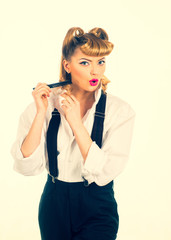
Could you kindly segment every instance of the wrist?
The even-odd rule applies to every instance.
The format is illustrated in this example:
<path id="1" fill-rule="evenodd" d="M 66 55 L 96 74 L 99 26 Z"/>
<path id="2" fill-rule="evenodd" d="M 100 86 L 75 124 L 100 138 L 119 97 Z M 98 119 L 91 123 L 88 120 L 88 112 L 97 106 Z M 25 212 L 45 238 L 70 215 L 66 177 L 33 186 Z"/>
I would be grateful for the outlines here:
<path id="1" fill-rule="evenodd" d="M 37 109 L 37 114 L 40 115 L 46 115 L 46 110 L 48 109 Z"/>
<path id="2" fill-rule="evenodd" d="M 79 131 L 84 128 L 84 126 L 81 119 L 79 121 L 75 122 L 74 121 L 74 125 L 73 123 L 71 127 L 73 131 L 74 132 Z"/>
<path id="3" fill-rule="evenodd" d="M 46 111 L 44 111 L 40 110 L 42 111 L 37 111 L 36 116 L 41 117 L 45 117 L 46 113 Z"/>

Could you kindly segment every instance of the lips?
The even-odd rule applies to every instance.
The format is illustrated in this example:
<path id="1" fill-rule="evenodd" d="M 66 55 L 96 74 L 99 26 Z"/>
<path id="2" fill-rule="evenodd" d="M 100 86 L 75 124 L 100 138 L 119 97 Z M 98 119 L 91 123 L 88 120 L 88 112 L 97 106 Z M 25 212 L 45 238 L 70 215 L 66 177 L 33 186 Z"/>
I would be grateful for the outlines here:
<path id="1" fill-rule="evenodd" d="M 98 79 L 93 79 L 89 81 L 91 86 L 96 86 L 98 83 Z"/>

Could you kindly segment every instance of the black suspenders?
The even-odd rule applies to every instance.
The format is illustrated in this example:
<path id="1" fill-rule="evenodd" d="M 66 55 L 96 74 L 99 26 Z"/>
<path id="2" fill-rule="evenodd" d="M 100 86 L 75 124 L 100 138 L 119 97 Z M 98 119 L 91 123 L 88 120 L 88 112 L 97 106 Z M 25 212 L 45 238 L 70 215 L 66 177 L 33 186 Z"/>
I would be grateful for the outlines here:
<path id="1" fill-rule="evenodd" d="M 102 93 L 104 92 L 102 91 L 100 99 L 97 105 L 96 104 L 96 108 L 94 120 L 93 127 L 91 135 L 92 140 L 96 142 L 96 143 L 99 147 L 100 149 L 102 145 L 103 129 L 103 127 L 105 115 L 106 99 L 106 94 Z"/>
<path id="2" fill-rule="evenodd" d="M 49 164 L 49 172 L 52 178 L 53 183 L 55 179 L 58 175 L 57 157 L 59 153 L 57 149 L 57 135 L 61 119 L 58 110 L 57 111 L 56 107 L 52 113 L 52 117 L 49 123 L 49 126 L 47 132 L 47 149 Z M 101 149 L 102 143 L 103 131 L 103 127 L 105 115 L 106 99 L 106 95 L 102 90 L 100 99 L 97 105 L 96 104 L 96 109 L 94 119 L 93 127 L 91 135 L 92 140 L 96 142 L 96 143 Z M 86 181 L 84 177 L 82 178 Z"/>
<path id="3" fill-rule="evenodd" d="M 52 111 L 52 116 L 50 121 L 47 133 L 47 149 L 49 164 L 49 172 L 51 176 L 57 177 L 58 175 L 57 158 L 57 157 L 59 153 L 57 149 L 57 135 L 61 119 L 60 115 L 57 109 L 55 108 L 53 112 Z"/>

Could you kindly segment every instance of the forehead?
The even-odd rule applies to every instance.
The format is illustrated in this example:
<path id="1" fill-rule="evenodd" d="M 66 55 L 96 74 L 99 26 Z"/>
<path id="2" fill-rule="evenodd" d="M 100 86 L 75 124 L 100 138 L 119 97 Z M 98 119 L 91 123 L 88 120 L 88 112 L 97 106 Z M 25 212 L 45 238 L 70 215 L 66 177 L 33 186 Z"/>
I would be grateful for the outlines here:
<path id="1" fill-rule="evenodd" d="M 83 53 L 80 49 L 81 48 L 77 48 L 71 58 L 72 59 L 73 58 L 74 59 L 78 59 L 85 58 L 93 61 L 93 60 L 97 61 L 96 60 L 101 59 L 106 56 L 99 56 L 101 57 L 97 56 L 99 57 L 95 56 L 90 56 Z"/>

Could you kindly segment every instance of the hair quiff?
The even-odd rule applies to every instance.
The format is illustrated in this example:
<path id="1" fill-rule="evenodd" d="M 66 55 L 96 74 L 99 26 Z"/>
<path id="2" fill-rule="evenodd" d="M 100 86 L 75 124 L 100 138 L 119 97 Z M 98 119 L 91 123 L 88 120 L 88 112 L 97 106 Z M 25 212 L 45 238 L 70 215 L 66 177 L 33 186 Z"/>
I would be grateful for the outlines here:
<path id="1" fill-rule="evenodd" d="M 73 27 L 68 30 L 68 31 L 64 39 L 62 47 L 62 53 L 60 71 L 60 81 L 71 80 L 71 74 L 68 74 L 65 70 L 63 64 L 63 60 L 65 59 L 69 61 L 77 48 L 81 48 L 79 49 L 85 54 L 89 56 L 106 56 L 110 54 L 114 47 L 114 44 L 110 42 L 107 34 L 105 30 L 101 28 L 95 28 L 91 29 L 88 33 L 84 33 L 84 31 L 79 27 Z M 110 81 L 105 77 L 107 76 L 103 76 L 101 79 L 102 84 L 102 88 L 105 93 L 107 86 L 107 85 Z M 67 85 L 63 87 L 63 88 L 70 92 L 71 88 L 72 85 Z"/>

